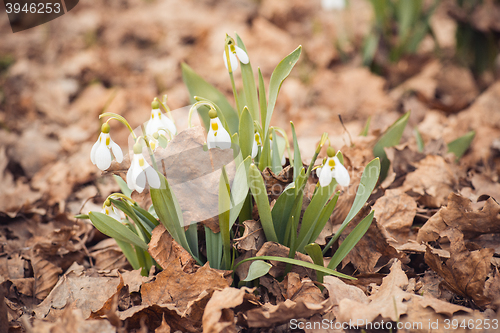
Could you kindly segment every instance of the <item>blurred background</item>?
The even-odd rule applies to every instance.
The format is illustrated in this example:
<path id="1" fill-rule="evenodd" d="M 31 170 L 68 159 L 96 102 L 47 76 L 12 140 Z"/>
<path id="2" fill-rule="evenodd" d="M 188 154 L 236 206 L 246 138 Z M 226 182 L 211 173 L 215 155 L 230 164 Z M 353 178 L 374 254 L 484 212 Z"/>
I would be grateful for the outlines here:
<path id="1" fill-rule="evenodd" d="M 222 60 L 225 35 L 237 32 L 244 41 L 254 68 L 260 67 L 267 85 L 275 65 L 299 45 L 303 45 L 303 55 L 280 91 L 272 123 L 290 131 L 289 120 L 295 123 L 304 159 L 309 159 L 322 132 L 328 132 L 336 149 L 350 143 L 349 135 L 357 136 L 370 118 L 370 134 L 380 133 L 406 111 L 412 109 L 409 128 L 418 127 L 425 142 L 442 137 L 446 143 L 474 129 L 477 135 L 472 147 L 479 147 L 474 160 L 490 148 L 500 126 L 497 78 L 499 74 L 500 2 L 491 0 L 354 0 L 340 1 L 260 0 L 217 1 L 211 0 L 81 0 L 76 7 L 62 17 L 28 30 L 13 34 L 4 7 L 0 4 L 0 185 L 0 212 L 2 220 L 29 213 L 47 217 L 61 213 L 78 214 L 86 202 L 87 209 L 101 210 L 99 200 L 117 188 L 114 183 L 101 177 L 97 168 L 90 163 L 89 152 L 100 131 L 98 116 L 104 109 L 125 116 L 134 127 L 148 120 L 152 98 L 168 93 L 169 108 L 176 109 L 189 105 L 189 97 L 181 75 L 181 63 L 185 62 L 233 101 L 230 81 Z M 123 147 L 127 145 L 128 132 L 123 126 L 112 122 L 112 138 Z M 471 107 L 481 94 L 492 90 L 482 105 L 490 105 L 483 114 Z M 236 72 L 237 87 L 240 82 L 240 74 Z M 339 114 L 344 121 L 345 129 L 340 123 Z"/>

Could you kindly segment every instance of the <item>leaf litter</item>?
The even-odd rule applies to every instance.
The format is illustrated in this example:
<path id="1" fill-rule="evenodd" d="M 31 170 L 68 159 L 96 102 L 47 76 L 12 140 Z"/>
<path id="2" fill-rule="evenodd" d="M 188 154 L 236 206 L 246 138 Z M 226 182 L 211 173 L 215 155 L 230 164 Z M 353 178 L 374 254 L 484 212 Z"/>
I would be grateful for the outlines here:
<path id="1" fill-rule="evenodd" d="M 500 125 L 500 83 L 494 81 L 487 89 L 479 88 L 469 70 L 437 60 L 428 61 L 419 73 L 388 91 L 388 80 L 370 73 L 367 69 L 343 63 L 330 41 L 338 35 L 328 14 L 322 12 L 318 4 L 291 1 L 289 6 L 279 6 L 270 1 L 246 5 L 226 2 L 221 6 L 202 1 L 198 6 L 176 0 L 167 4 L 130 1 L 128 5 L 104 2 L 76 7 L 73 18 L 82 24 L 69 29 L 70 20 L 55 20 L 50 23 L 50 47 L 46 47 L 37 27 L 22 35 L 2 34 L 0 56 L 14 55 L 15 61 L 8 70 L 0 73 L 0 245 L 0 321 L 8 323 L 8 331 L 51 332 L 172 332 L 289 330 L 290 319 L 343 322 L 356 319 L 426 324 L 447 319 L 480 320 L 498 318 L 500 291 L 499 149 Z M 300 42 L 309 57 L 284 85 L 275 112 L 276 123 L 286 129 L 291 118 L 299 135 L 304 163 L 311 159 L 320 132 L 330 132 L 332 146 L 342 150 L 353 181 L 349 188 L 342 189 L 337 208 L 317 241 L 322 246 L 333 236 L 350 209 L 363 166 L 373 158 L 372 149 L 378 135 L 411 106 L 412 114 L 401 145 L 384 149 L 391 163 L 388 176 L 334 246 L 338 247 L 362 216 L 375 209 L 375 218 L 367 233 L 343 261 L 339 271 L 359 278 L 353 282 L 326 275 L 323 285 L 314 284 L 316 272 L 296 266 L 284 276 L 286 265 L 274 262 L 269 274 L 261 277 L 254 288 L 233 288 L 231 273 L 198 266 L 161 226 L 154 230 L 149 252 L 163 270 L 152 269 L 147 278 L 132 270 L 116 244 L 85 222 L 75 222 L 73 215 L 97 209 L 107 195 L 117 189 L 111 178 L 98 175 L 88 156 L 96 130 L 93 119 L 107 106 L 139 125 L 152 95 L 167 92 L 172 109 L 190 104 L 178 66 L 184 61 L 226 93 L 231 90 L 218 51 L 211 50 L 223 31 L 236 29 L 246 38 L 248 50 L 267 78 L 281 55 L 274 49 L 292 49 Z M 242 222 L 243 233 L 235 241 L 242 258 L 258 255 L 288 256 L 288 248 L 266 241 L 256 215 L 254 220 Z M 457 163 L 445 145 L 471 131 L 477 133 L 469 149 Z M 267 190 L 290 183 L 290 167 L 280 173 L 264 172 Z M 353 34 L 362 38 L 369 16 L 360 1 L 351 2 L 361 15 L 356 15 Z M 187 218 L 194 217 L 199 207 L 188 203 L 199 186 L 184 194 Z M 150 13 L 175 9 L 178 14 L 169 21 L 151 17 Z M 202 144 L 203 132 L 188 138 L 178 137 L 179 145 Z M 417 127 L 425 145 L 420 153 L 411 130 Z M 127 132 L 117 128 L 117 143 L 127 146 Z M 296 28 L 314 20 L 325 34 L 316 34 L 314 28 Z M 370 116 L 370 130 L 367 137 L 357 136 Z M 202 224 L 218 232 L 218 219 L 206 220 Z M 236 273 L 246 277 L 249 265 L 242 264 Z M 482 23 L 496 21 L 475 19 L 474 23 L 484 30 Z M 337 114 L 341 114 L 349 137 L 338 121 Z M 307 255 L 296 254 L 298 259 L 313 262 Z M 308 181 L 312 188 L 318 180 L 314 174 Z M 127 168 L 124 163 L 113 170 L 117 173 Z M 131 30 L 131 22 L 144 28 Z M 207 181 L 205 190 L 214 185 Z M 216 19 L 206 20 L 207 13 Z"/>

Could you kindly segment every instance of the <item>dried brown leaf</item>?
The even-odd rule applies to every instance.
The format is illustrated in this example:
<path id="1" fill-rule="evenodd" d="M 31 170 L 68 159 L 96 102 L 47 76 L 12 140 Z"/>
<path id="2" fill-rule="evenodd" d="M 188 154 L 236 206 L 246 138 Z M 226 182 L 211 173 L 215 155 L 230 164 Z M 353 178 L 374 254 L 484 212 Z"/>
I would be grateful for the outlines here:
<path id="1" fill-rule="evenodd" d="M 151 239 L 148 245 L 148 251 L 156 262 L 162 267 L 168 267 L 169 263 L 175 260 L 175 261 L 179 262 L 185 271 L 191 271 L 193 267 L 196 263 L 192 256 L 181 246 L 177 243 L 162 224 L 160 224 L 153 230 Z"/>
<path id="2" fill-rule="evenodd" d="M 402 243 L 406 242 L 410 234 L 410 229 L 413 223 L 413 220 L 416 214 L 417 205 L 414 199 L 400 190 L 395 189 L 393 190 L 387 190 L 384 195 L 384 196 L 378 199 L 373 207 L 375 214 L 374 216 L 379 224 L 380 224 L 394 237 Z"/>
<path id="3" fill-rule="evenodd" d="M 83 310 L 76 308 L 68 308 L 63 311 L 62 315 L 53 322 L 49 322 L 35 318 L 32 328 L 30 324 L 28 332 L 39 333 L 48 333 L 46 332 L 57 333 L 73 332 L 90 333 L 98 332 L 107 333 L 115 333 L 116 329 L 106 320 L 88 320 L 87 321 Z"/>
<path id="4" fill-rule="evenodd" d="M 382 225 L 381 226 L 375 218 L 368 230 L 356 245 L 347 255 L 342 262 L 344 266 L 351 262 L 361 274 L 376 272 L 386 264 L 393 258 L 397 258 L 405 262 L 408 261 L 405 254 L 396 250 L 394 246 L 389 243 L 390 236 Z M 350 223 L 339 238 L 340 245 L 349 234 L 369 211 L 369 207 L 365 206 Z"/>
<path id="5" fill-rule="evenodd" d="M 429 242 L 437 240 L 441 232 L 449 228 L 456 228 L 464 233 L 465 238 L 470 238 L 475 237 L 481 234 L 496 233 L 500 233 L 500 205 L 494 199 L 489 198 L 482 209 L 478 211 L 472 209 L 472 204 L 470 200 L 451 192 L 448 199 L 448 206 L 442 208 L 432 217 L 426 223 L 419 231 L 417 238 L 417 242 Z"/>
<path id="6" fill-rule="evenodd" d="M 261 248 L 265 241 L 265 235 L 260 222 L 253 220 L 248 220 L 243 222 L 245 229 L 242 237 L 234 239 L 236 247 L 240 250 L 249 251 L 257 251 Z"/>
<path id="7" fill-rule="evenodd" d="M 370 322 L 374 321 L 379 316 L 389 319 L 393 321 L 398 321 L 399 317 L 407 312 L 407 306 L 406 301 L 411 298 L 411 294 L 405 292 L 401 289 L 408 285 L 408 279 L 406 275 L 402 270 L 400 261 L 395 261 L 391 269 L 391 273 L 383 279 L 382 285 L 367 299 L 371 300 L 368 304 L 359 302 L 349 299 L 340 300 L 339 307 L 338 320 L 342 322 L 353 320 L 353 321 L 362 320 Z"/>
<path id="8" fill-rule="evenodd" d="M 416 170 L 407 174 L 406 179 L 402 187 L 403 192 L 410 192 L 410 191 L 419 195 L 419 202 L 428 207 L 439 207 L 445 203 L 448 196 L 455 189 L 457 182 L 456 177 L 451 165 L 441 156 L 428 155 L 422 160 L 415 164 Z"/>
<path id="9" fill-rule="evenodd" d="M 444 261 L 437 255 L 432 253 L 429 246 L 425 255 L 425 261 L 431 269 L 438 273 L 444 280 L 444 284 L 446 288 L 458 295 L 468 298 L 474 301 L 478 306 L 482 307 L 491 303 L 491 300 L 484 293 L 485 280 L 490 271 L 490 261 L 494 253 L 494 249 L 482 249 L 471 251 L 467 249 L 461 232 L 451 228 L 442 233 L 443 236 L 447 236 L 450 241 L 451 245 L 450 251 L 451 255 L 450 259 Z"/>
<path id="10" fill-rule="evenodd" d="M 283 302 L 273 305 L 269 303 L 264 304 L 261 308 L 249 310 L 244 315 L 249 327 L 272 327 L 287 322 L 291 319 L 309 318 L 315 314 L 322 313 L 328 308 L 327 301 L 319 304 L 312 303 L 308 303 L 301 301 L 295 302 L 288 299 Z"/>
<path id="11" fill-rule="evenodd" d="M 68 270 L 59 280 L 56 285 L 42 303 L 41 303 L 34 309 L 35 317 L 40 319 L 47 318 L 55 318 L 59 316 L 62 310 L 71 304 L 82 310 L 84 318 L 89 318 L 92 312 L 98 312 L 114 295 L 118 293 L 123 285 L 122 279 L 116 276 L 114 277 L 94 276 L 93 273 L 90 277 L 83 271 L 84 267 L 75 263 Z"/>
<path id="12" fill-rule="evenodd" d="M 189 302 L 195 300 L 203 291 L 218 288 L 222 289 L 229 286 L 229 284 L 222 271 L 218 271 L 210 268 L 208 263 L 192 274 L 184 273 L 179 263 L 174 260 L 170 262 L 165 266 L 163 271 L 156 275 L 155 280 L 151 282 L 143 284 L 141 289 L 142 299 L 142 304 L 147 306 L 152 305 L 174 304 L 179 311 L 184 312 L 187 308 Z"/>
<path id="13" fill-rule="evenodd" d="M 222 290 L 216 290 L 206 305 L 203 315 L 203 331 L 208 333 L 227 332 L 237 332 L 234 312 L 231 309 L 236 307 L 242 304 L 246 295 L 250 290 L 246 288 L 238 289 L 229 287 Z"/>

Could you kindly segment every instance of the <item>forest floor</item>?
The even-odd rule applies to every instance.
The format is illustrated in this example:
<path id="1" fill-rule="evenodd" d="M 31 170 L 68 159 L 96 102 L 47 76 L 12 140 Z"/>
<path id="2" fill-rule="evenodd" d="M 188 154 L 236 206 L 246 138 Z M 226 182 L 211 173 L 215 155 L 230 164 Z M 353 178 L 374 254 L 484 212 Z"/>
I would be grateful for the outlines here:
<path id="1" fill-rule="evenodd" d="M 322 10 L 319 1 L 280 0 L 246 1 L 184 1 L 100 0 L 91 2 L 81 1 L 71 12 L 51 22 L 23 32 L 12 34 L 6 15 L 0 15 L 0 287 L 0 332 L 220 332 L 300 331 L 291 319 L 304 319 L 300 327 L 307 332 L 318 332 L 312 325 L 329 322 L 324 332 L 349 332 L 339 324 L 358 321 L 401 324 L 406 332 L 488 331 L 498 327 L 500 298 L 500 83 L 489 76 L 478 78 L 445 55 L 454 53 L 456 23 L 440 7 L 431 22 L 445 57 L 433 55 L 433 40 L 425 39 L 416 58 L 405 58 L 380 77 L 361 65 L 360 44 L 370 29 L 371 11 L 367 1 L 352 1 L 349 8 L 341 13 Z M 90 150 L 100 132 L 99 114 L 104 110 L 123 115 L 135 127 L 149 118 L 151 99 L 167 94 L 172 111 L 190 105 L 189 94 L 182 80 L 181 63 L 186 63 L 233 101 L 230 81 L 221 58 L 226 32 L 234 36 L 235 31 L 243 38 L 254 68 L 260 67 L 267 87 L 275 64 L 301 44 L 303 55 L 281 89 L 272 122 L 291 134 L 289 121 L 295 124 L 304 164 L 309 164 L 322 133 L 328 132 L 332 146 L 342 151 L 353 183 L 341 193 L 336 210 L 317 241 L 324 246 L 348 213 L 364 166 L 374 158 L 372 148 L 379 135 L 408 110 L 412 111 L 400 145 L 385 150 L 391 163 L 387 178 L 376 188 L 362 213 L 372 208 L 376 214 L 369 231 L 343 261 L 339 271 L 357 277 L 355 282 L 325 276 L 324 289 L 313 283 L 308 270 L 293 270 L 283 279 L 278 279 L 282 267 L 261 278 L 256 290 L 231 288 L 231 275 L 211 268 L 185 265 L 180 253 L 168 248 L 162 229 L 155 232 L 156 258 L 165 269 L 145 277 L 130 267 L 116 243 L 96 230 L 89 221 L 77 220 L 74 215 L 101 210 L 104 198 L 120 189 L 109 173 L 102 174 L 90 161 Z M 265 242 L 257 224 L 249 224 L 255 236 L 237 244 L 239 251 L 287 256 L 286 249 Z M 472 131 L 476 133 L 470 147 L 458 162 L 446 144 Z M 128 130 L 117 123 L 111 123 L 113 140 L 123 147 L 128 145 Z M 413 130 L 417 127 L 425 145 L 420 153 Z M 358 136 L 371 116 L 368 136 Z M 345 52 L 340 54 L 334 42 L 339 42 Z"/>

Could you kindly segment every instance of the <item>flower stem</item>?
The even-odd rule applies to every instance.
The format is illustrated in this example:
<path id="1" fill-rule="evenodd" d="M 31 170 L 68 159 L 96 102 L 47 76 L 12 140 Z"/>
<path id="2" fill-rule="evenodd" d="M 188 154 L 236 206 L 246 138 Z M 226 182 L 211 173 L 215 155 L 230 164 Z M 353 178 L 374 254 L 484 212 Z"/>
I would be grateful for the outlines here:
<path id="1" fill-rule="evenodd" d="M 109 116 L 110 118 L 106 121 L 109 122 L 109 120 L 114 119 L 120 122 L 126 126 L 128 128 L 132 135 L 134 139 L 137 139 L 137 137 L 127 120 L 122 116 L 114 113 L 104 112 L 106 113 L 102 113 L 99 117 L 99 119 Z"/>

